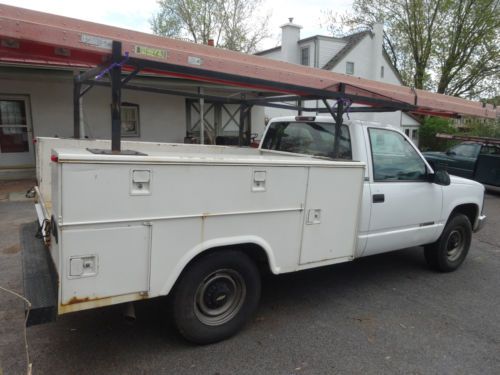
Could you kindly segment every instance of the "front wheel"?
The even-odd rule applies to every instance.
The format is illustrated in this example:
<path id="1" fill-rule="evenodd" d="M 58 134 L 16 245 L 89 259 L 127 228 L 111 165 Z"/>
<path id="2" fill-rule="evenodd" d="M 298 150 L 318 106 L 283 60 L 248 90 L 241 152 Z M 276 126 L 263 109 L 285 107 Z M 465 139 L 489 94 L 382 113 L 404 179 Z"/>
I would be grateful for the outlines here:
<path id="1" fill-rule="evenodd" d="M 259 272 L 254 262 L 244 253 L 233 250 L 227 250 L 206 255 L 197 260 L 185 270 L 174 290 L 173 297 L 173 312 L 175 325 L 182 336 L 193 343 L 202 344 L 208 344 L 223 340 L 233 335 L 240 330 L 256 309 L 260 298 L 261 285 Z"/>
<path id="2" fill-rule="evenodd" d="M 462 214 L 456 214 L 447 223 L 439 239 L 435 243 L 424 246 L 424 252 L 425 258 L 429 266 L 442 272 L 450 272 L 456 270 L 462 264 L 466 257 L 470 247 L 472 235 L 472 228 L 468 217 Z"/>

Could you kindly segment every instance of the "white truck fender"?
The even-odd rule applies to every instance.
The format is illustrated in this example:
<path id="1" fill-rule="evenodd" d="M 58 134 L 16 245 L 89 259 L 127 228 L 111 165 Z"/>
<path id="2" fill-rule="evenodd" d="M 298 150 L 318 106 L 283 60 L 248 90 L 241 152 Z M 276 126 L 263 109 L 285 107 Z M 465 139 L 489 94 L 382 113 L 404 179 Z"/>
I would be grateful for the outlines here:
<path id="1" fill-rule="evenodd" d="M 186 253 L 180 260 L 174 269 L 171 275 L 167 280 L 160 292 L 160 295 L 167 295 L 171 290 L 177 280 L 188 264 L 196 257 L 206 251 L 219 247 L 233 246 L 245 244 L 253 244 L 258 246 L 264 250 L 267 256 L 270 269 L 273 274 L 280 274 L 280 269 L 276 264 L 275 258 L 271 247 L 267 241 L 260 237 L 251 235 L 247 236 L 226 237 L 211 239 L 200 243 Z"/>

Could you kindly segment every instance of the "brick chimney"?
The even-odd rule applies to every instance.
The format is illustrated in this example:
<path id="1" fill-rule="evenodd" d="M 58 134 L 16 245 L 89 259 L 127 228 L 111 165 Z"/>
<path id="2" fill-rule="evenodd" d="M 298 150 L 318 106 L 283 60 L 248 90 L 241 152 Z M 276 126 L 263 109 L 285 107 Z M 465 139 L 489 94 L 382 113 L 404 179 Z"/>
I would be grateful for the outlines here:
<path id="1" fill-rule="evenodd" d="M 282 31 L 281 52 L 281 60 L 292 63 L 300 64 L 300 54 L 298 42 L 300 39 L 300 30 L 302 26 L 293 23 L 293 19 L 291 16 L 288 23 L 283 24 L 281 27 Z"/>

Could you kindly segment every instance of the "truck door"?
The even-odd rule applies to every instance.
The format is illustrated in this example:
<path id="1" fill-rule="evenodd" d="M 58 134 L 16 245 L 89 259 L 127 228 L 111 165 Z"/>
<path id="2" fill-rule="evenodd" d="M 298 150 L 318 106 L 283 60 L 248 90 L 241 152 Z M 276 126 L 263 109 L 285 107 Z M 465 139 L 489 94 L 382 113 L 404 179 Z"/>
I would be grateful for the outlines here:
<path id="1" fill-rule="evenodd" d="M 363 255 L 367 255 L 419 245 L 435 241 L 438 232 L 442 201 L 442 187 L 427 181 L 427 172 L 425 163 L 412 144 L 400 133 L 391 129 L 367 128 L 365 136 L 369 138 L 370 178 L 370 194 L 371 214 L 366 249 Z"/>
<path id="2" fill-rule="evenodd" d="M 448 160 L 446 168 L 450 174 L 466 178 L 472 179 L 474 174 L 475 165 L 481 146 L 482 145 L 477 144 L 467 143 L 463 143 L 454 147 L 447 151 Z"/>

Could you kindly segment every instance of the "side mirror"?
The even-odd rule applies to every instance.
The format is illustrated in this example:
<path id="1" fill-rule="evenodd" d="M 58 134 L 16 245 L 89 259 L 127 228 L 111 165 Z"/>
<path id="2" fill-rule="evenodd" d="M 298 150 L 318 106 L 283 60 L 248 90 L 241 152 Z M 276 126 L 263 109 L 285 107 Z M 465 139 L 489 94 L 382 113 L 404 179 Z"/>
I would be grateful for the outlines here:
<path id="1" fill-rule="evenodd" d="M 451 182 L 450 177 L 447 171 L 443 170 L 436 170 L 434 174 L 430 174 L 429 177 L 429 181 L 438 185 L 446 186 L 450 185 Z"/>
<path id="2" fill-rule="evenodd" d="M 446 150 L 446 155 L 451 156 L 455 155 L 457 154 L 453 151 L 449 150 L 447 152 Z"/>

